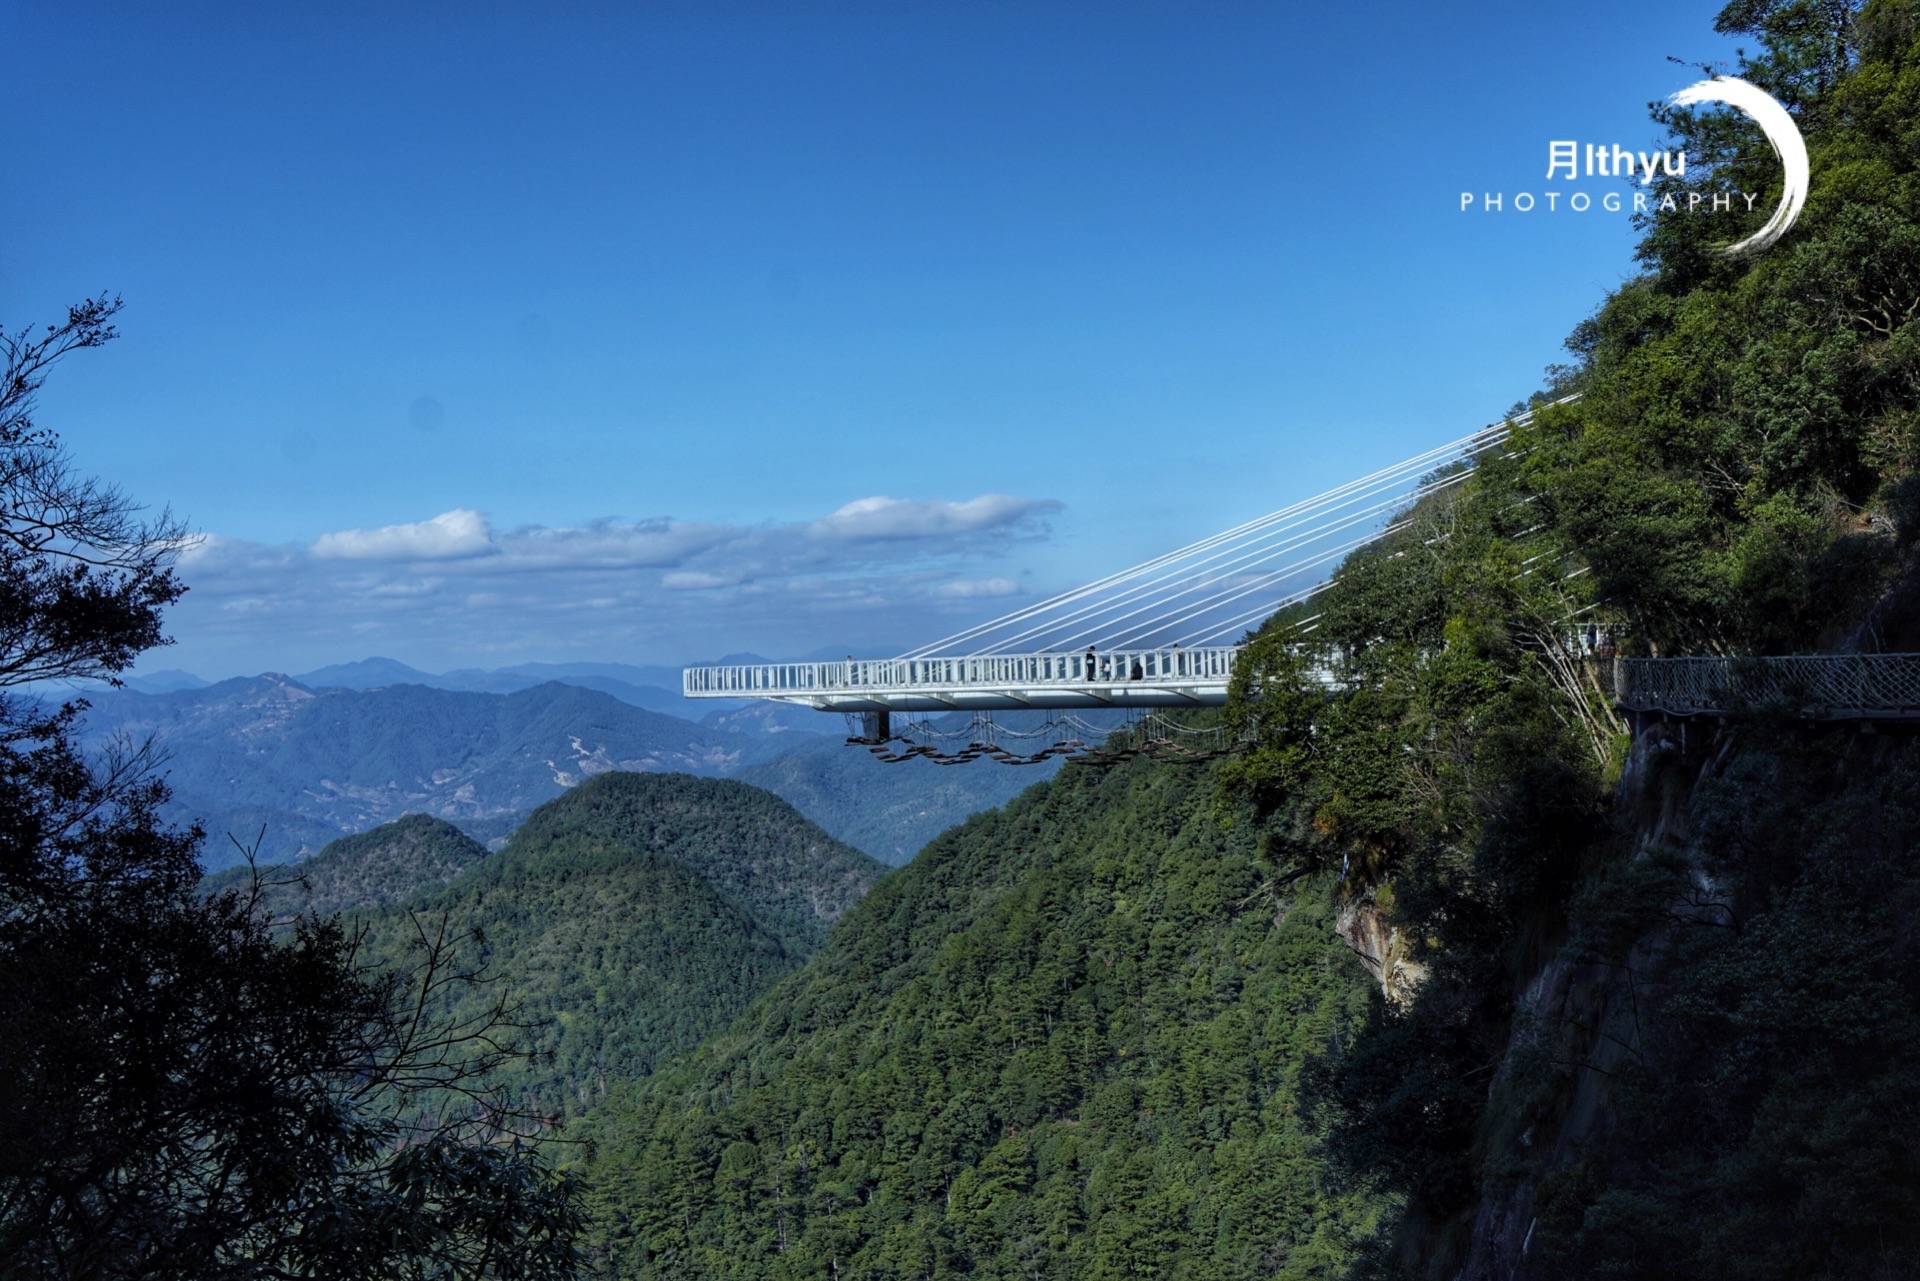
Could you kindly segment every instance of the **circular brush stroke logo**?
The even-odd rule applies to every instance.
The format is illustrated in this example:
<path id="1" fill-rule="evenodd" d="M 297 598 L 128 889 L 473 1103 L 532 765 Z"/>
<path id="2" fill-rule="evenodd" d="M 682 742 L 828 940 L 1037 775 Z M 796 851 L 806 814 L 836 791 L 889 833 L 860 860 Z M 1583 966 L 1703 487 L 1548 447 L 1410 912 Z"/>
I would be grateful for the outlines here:
<path id="1" fill-rule="evenodd" d="M 1760 127 L 1784 167 L 1784 184 L 1780 201 L 1770 219 L 1753 236 L 1719 250 L 1729 255 L 1762 251 L 1777 242 L 1795 222 L 1807 198 L 1810 180 L 1808 156 L 1804 141 L 1792 117 L 1778 101 L 1754 84 L 1736 77 L 1718 76 L 1692 85 L 1674 94 L 1669 101 L 1676 106 L 1691 106 L 1709 103 L 1725 104 L 1743 112 Z"/>

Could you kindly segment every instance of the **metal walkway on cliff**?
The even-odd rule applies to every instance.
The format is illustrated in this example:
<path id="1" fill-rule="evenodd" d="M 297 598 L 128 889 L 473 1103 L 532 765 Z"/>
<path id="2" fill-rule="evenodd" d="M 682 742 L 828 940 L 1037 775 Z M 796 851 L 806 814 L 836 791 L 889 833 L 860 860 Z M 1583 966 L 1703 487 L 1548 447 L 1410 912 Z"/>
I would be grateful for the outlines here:
<path id="1" fill-rule="evenodd" d="M 1615 660 L 1615 701 L 1623 711 L 1639 715 L 1684 717 L 1731 715 L 1773 708 L 1812 720 L 1920 721 L 1920 653 L 1888 653 L 1739 657 L 1626 658 Z"/>

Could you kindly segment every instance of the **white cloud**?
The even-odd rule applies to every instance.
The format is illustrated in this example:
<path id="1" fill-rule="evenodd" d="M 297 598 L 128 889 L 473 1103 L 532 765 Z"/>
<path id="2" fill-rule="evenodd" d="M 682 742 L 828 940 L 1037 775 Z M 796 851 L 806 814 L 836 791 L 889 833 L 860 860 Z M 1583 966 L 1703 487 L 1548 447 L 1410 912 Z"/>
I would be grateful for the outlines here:
<path id="1" fill-rule="evenodd" d="M 1058 502 L 990 494 L 963 501 L 929 500 L 906 500 L 876 496 L 851 501 L 808 527 L 817 536 L 840 539 L 873 540 L 919 539 L 984 532 L 1028 524 L 1061 507 Z"/>
<path id="2" fill-rule="evenodd" d="M 472 509 L 454 509 L 428 520 L 369 529 L 353 529 L 324 533 L 312 544 L 311 555 L 322 560 L 372 560 L 395 561 L 460 559 L 483 555 L 495 550 L 491 531 L 484 516 Z"/>
<path id="3" fill-rule="evenodd" d="M 889 645 L 980 618 L 984 602 L 1025 590 L 1006 562 L 1012 539 L 1042 536 L 1054 500 L 985 495 L 967 500 L 860 499 L 820 518 L 761 524 L 699 522 L 666 517 L 494 530 L 477 510 L 462 508 L 419 522 L 329 532 L 305 544 L 265 545 L 210 534 L 183 551 L 179 566 L 191 591 L 174 613 L 175 658 L 191 667 L 201 652 L 227 654 L 212 671 L 279 670 L 363 656 L 359 630 L 376 621 L 421 661 L 450 667 L 524 658 L 647 652 L 692 655 L 748 649 L 797 654 L 827 645 Z"/>
<path id="4" fill-rule="evenodd" d="M 674 591 L 695 591 L 710 590 L 731 585 L 735 581 L 723 575 L 702 571 L 676 571 L 665 574 L 661 580 L 662 586 Z"/>
<path id="5" fill-rule="evenodd" d="M 994 577 L 982 579 L 961 579 L 944 583 L 935 589 L 936 596 L 952 599 L 970 599 L 1003 597 L 1015 594 L 1020 590 L 1016 581 L 1005 577 Z"/>
<path id="6" fill-rule="evenodd" d="M 580 528 L 529 526 L 516 529 L 499 541 L 508 568 L 533 569 L 590 566 L 617 568 L 675 567 L 691 557 L 739 539 L 745 531 L 734 527 L 657 518 L 630 523 L 602 520 Z"/>
<path id="7" fill-rule="evenodd" d="M 378 582 L 366 589 L 368 595 L 378 597 L 411 598 L 426 595 L 438 590 L 444 580 L 432 577 L 415 580 L 405 580 Z"/>

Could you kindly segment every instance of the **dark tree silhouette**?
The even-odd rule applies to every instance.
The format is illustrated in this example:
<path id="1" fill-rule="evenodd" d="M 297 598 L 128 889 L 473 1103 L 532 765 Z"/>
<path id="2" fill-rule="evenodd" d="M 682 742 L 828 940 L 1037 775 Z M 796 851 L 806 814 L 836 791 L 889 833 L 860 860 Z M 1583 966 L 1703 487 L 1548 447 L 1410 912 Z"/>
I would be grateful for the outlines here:
<path id="1" fill-rule="evenodd" d="M 111 341 L 120 300 L 102 295 L 42 331 L 0 332 L 0 920 L 0 1276 L 27 1278 L 531 1278 L 569 1275 L 580 1211 L 572 1185 L 554 1176 L 487 1082 L 515 1052 L 520 1029 L 502 1001 L 464 1004 L 479 1013 L 454 1023 L 438 1016 L 453 990 L 484 983 L 441 927 L 422 921 L 409 973 L 373 971 L 358 959 L 359 936 L 336 920 L 308 919 L 277 935 L 253 887 L 207 897 L 198 890 L 200 831 L 172 829 L 159 815 L 168 794 L 149 749 L 132 745 L 90 761 L 72 741 L 81 699 L 52 705 L 17 688 L 32 681 L 117 678 L 141 652 L 164 642 L 161 613 L 185 590 L 172 569 L 186 533 L 166 512 L 150 520 L 121 492 L 76 473 L 55 434 L 33 423 L 34 395 L 62 356 Z"/>

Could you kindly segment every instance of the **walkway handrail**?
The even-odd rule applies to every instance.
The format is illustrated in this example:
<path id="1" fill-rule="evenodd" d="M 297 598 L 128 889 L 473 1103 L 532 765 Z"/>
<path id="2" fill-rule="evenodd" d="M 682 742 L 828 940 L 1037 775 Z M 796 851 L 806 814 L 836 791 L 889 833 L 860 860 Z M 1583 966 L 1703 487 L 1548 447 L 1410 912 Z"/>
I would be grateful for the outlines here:
<path id="1" fill-rule="evenodd" d="M 886 694 L 936 688 L 1064 686 L 1130 682 L 1137 665 L 1141 680 L 1166 683 L 1223 682 L 1230 678 L 1240 646 L 1183 649 L 1176 647 L 1093 652 L 1093 672 L 1089 674 L 1087 652 L 878 659 L 692 667 L 683 672 L 683 692 L 686 697 L 747 697 L 817 693 Z"/>
<path id="2" fill-rule="evenodd" d="M 1688 714 L 1726 712 L 1770 704 L 1789 706 L 1808 714 L 1831 718 L 1920 715 L 1920 653 L 1734 657 L 1641 658 L 1617 660 L 1615 697 L 1623 709 Z"/>

